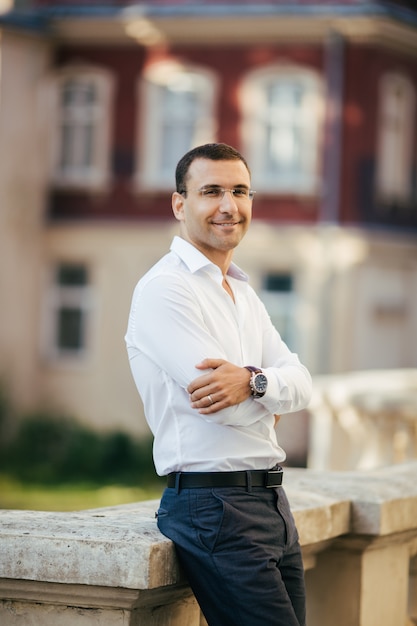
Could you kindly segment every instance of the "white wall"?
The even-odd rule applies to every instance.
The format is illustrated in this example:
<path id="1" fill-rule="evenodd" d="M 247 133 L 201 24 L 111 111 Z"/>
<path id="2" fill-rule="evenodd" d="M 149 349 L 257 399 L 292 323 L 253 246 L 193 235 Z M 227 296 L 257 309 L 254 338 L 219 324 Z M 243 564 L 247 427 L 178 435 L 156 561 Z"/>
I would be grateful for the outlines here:
<path id="1" fill-rule="evenodd" d="M 409 334 L 409 328 L 401 323 L 395 331 L 402 341 L 392 343 L 382 341 L 372 313 L 378 294 L 387 292 L 396 297 L 398 289 L 396 274 L 399 259 L 416 256 L 417 251 L 406 241 L 377 240 L 377 253 L 383 252 L 388 260 L 386 268 L 375 273 L 375 246 L 371 237 L 367 238 L 359 232 L 332 228 L 327 231 L 319 228 L 275 226 L 254 222 L 245 239 L 236 251 L 235 260 L 250 275 L 251 283 L 257 290 L 266 271 L 291 271 L 296 275 L 297 303 L 295 311 L 299 336 L 297 349 L 301 359 L 315 375 L 329 371 L 349 371 L 365 367 L 375 368 L 380 367 L 417 366 L 416 334 Z M 47 294 L 48 268 L 61 261 L 84 262 L 90 269 L 93 292 L 89 349 L 86 358 L 76 364 L 54 361 L 42 356 L 38 370 L 40 391 L 45 402 L 64 409 L 99 428 L 121 427 L 139 434 L 147 431 L 139 398 L 130 373 L 124 341 L 131 296 L 136 282 L 154 262 L 167 252 L 173 235 L 177 233 L 176 221 L 165 224 L 154 223 L 50 225 L 43 235 L 43 285 L 40 294 Z M 417 300 L 417 290 L 410 289 L 407 294 L 410 304 L 406 311 L 411 325 Z M 417 281 L 417 269 L 410 263 L 408 279 Z M 43 347 L 39 338 L 40 355 Z"/>
<path id="2" fill-rule="evenodd" d="M 1 307 L 0 312 L 0 378 L 7 380 L 13 397 L 23 409 L 29 406 L 37 399 L 37 351 L 36 340 L 39 321 L 37 314 L 37 304 L 39 289 L 40 254 L 42 222 L 44 207 L 45 172 L 44 167 L 42 133 L 39 121 L 39 80 L 49 63 L 49 49 L 43 42 L 35 38 L 2 32 L 1 36 L 0 105 L 0 278 Z"/>

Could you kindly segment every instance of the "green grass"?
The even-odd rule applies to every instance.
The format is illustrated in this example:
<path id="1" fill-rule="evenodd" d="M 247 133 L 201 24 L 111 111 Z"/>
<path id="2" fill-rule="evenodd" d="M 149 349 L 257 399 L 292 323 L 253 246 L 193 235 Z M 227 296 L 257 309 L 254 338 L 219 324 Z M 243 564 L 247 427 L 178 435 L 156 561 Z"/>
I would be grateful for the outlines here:
<path id="1" fill-rule="evenodd" d="M 157 483 L 144 487 L 135 487 L 119 485 L 95 485 L 81 483 L 49 486 L 24 483 L 0 473 L 0 509 L 40 510 L 47 511 L 72 511 L 110 506 L 159 498 L 163 489 L 163 485 Z"/>

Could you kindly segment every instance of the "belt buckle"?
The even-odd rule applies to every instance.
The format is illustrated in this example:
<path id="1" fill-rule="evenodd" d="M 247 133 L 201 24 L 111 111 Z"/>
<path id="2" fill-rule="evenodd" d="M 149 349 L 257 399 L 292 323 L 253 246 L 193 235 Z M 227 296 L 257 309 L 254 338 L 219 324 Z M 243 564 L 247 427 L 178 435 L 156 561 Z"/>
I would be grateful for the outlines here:
<path id="1" fill-rule="evenodd" d="M 272 469 L 266 472 L 265 481 L 265 487 L 267 488 L 271 488 L 278 487 L 282 485 L 282 481 L 283 471 L 282 467 L 278 467 L 277 469 Z M 279 479 L 278 481 L 276 480 L 279 475 Z"/>

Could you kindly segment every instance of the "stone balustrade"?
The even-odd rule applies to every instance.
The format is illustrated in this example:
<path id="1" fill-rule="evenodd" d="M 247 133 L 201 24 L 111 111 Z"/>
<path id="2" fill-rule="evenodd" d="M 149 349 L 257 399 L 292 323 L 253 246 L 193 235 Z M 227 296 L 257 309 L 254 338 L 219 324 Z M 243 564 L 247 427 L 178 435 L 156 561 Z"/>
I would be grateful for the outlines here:
<path id="1" fill-rule="evenodd" d="M 0 511 L 0 625 L 5 626 L 188 626 L 198 626 L 204 622 L 194 598 L 179 568 L 172 544 L 158 532 L 154 515 L 158 503 L 154 501 L 109 508 L 71 513 L 60 513 L 25 511 Z M 417 461 L 370 471 L 335 472 L 318 470 L 289 469 L 285 471 L 285 485 L 298 526 L 305 560 L 309 626 L 410 626 L 417 623 Z"/>
<path id="2" fill-rule="evenodd" d="M 308 445 L 308 468 L 337 470 L 370 469 L 417 459 L 417 369 L 397 369 L 391 370 L 359 371 L 337 375 L 314 377 L 313 395 L 308 411 L 310 418 L 309 428 L 310 438 Z"/>

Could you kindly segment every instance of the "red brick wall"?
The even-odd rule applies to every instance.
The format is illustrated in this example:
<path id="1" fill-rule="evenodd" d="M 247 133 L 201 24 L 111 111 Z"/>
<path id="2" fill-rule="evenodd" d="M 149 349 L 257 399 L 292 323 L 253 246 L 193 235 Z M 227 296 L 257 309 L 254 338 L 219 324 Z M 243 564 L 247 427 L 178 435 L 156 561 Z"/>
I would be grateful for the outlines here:
<path id="1" fill-rule="evenodd" d="M 113 72 L 116 79 L 116 92 L 114 118 L 113 156 L 114 186 L 108 194 L 90 196 L 89 194 L 57 192 L 51 194 L 51 214 L 57 217 L 115 218 L 136 216 L 140 218 L 162 218 L 171 217 L 170 194 L 132 193 L 132 184 L 135 154 L 136 112 L 136 82 L 146 62 L 152 60 L 152 52 L 147 53 L 139 46 L 107 48 L 106 47 L 64 47 L 56 53 L 56 66 L 62 66 L 76 61 L 103 67 Z M 250 48 L 238 47 L 203 47 L 196 49 L 188 46 L 172 48 L 169 52 L 171 56 L 206 67 L 217 74 L 220 82 L 218 139 L 240 148 L 240 117 L 238 93 L 242 80 L 247 72 L 263 65 L 281 61 L 296 63 L 321 71 L 322 53 L 320 47 L 300 46 L 292 47 L 254 46 Z M 256 199 L 256 216 L 263 219 L 315 222 L 318 210 L 318 198 L 300 199 L 296 197 L 263 196 L 259 193 Z"/>

